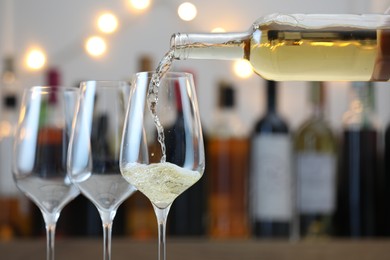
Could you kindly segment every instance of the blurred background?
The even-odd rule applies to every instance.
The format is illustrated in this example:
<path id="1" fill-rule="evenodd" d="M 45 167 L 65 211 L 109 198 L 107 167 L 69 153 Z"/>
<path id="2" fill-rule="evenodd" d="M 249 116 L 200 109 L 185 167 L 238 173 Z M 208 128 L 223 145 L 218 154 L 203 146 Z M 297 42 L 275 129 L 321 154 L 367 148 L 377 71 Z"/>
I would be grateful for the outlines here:
<path id="1" fill-rule="evenodd" d="M 196 17 L 190 21 L 184 21 L 177 14 L 178 6 L 185 1 L 167 0 L 151 1 L 149 7 L 143 10 L 136 10 L 131 5 L 130 0 L 108 1 L 46 1 L 42 0 L 30 2 L 2 0 L 0 8 L 1 13 L 0 40 L 0 53 L 1 57 L 11 54 L 14 60 L 20 87 L 45 83 L 45 71 L 52 66 L 61 70 L 61 85 L 75 85 L 79 81 L 85 79 L 128 79 L 130 75 L 138 70 L 139 59 L 141 55 L 148 55 L 152 60 L 153 66 L 157 66 L 158 62 L 169 48 L 170 36 L 176 32 L 209 32 L 219 27 L 229 31 L 246 31 L 256 19 L 264 15 L 277 12 L 284 13 L 383 13 L 390 4 L 387 0 L 379 0 L 366 1 L 362 0 L 320 1 L 299 0 L 293 1 L 257 1 L 253 0 L 239 1 L 213 1 L 207 4 L 200 1 L 192 1 L 198 11 Z M 222 79 L 233 82 L 238 91 L 239 112 L 249 129 L 264 109 L 264 100 L 261 94 L 261 80 L 255 75 L 242 79 L 233 72 L 233 63 L 229 61 L 198 61 L 192 60 L 175 63 L 176 70 L 190 70 L 195 73 L 202 117 L 205 128 L 210 127 L 211 111 L 215 106 L 217 82 Z M 281 87 L 281 111 L 295 129 L 307 115 L 305 101 L 306 84 L 301 82 L 289 83 L 281 84 L 295 87 Z M 346 108 L 346 87 L 342 84 L 332 83 L 329 89 L 329 118 L 333 127 L 340 127 L 340 115 Z M 97 19 L 106 12 L 116 15 L 118 26 L 115 32 L 106 34 L 98 30 Z M 92 36 L 103 37 L 106 45 L 106 51 L 98 57 L 91 56 L 85 50 L 86 40 Z M 26 66 L 27 55 L 34 48 L 41 50 L 45 56 L 46 60 L 41 69 L 31 69 Z M 388 121 L 390 111 L 386 106 L 387 102 L 378 99 L 378 112 L 382 119 Z M 385 89 L 383 94 L 378 97 L 386 97 Z M 0 64 L 1 69 L 5 64 Z"/>
<path id="2" fill-rule="evenodd" d="M 47 79 L 48 72 L 55 70 L 57 77 L 56 84 L 67 86 L 77 85 L 82 80 L 92 79 L 96 80 L 113 79 L 128 80 L 133 73 L 145 68 L 154 69 L 169 47 L 171 35 L 176 32 L 211 32 L 217 28 L 222 29 L 227 32 L 246 31 L 258 17 L 272 13 L 384 13 L 390 5 L 389 0 L 335 0 L 321 1 L 299 0 L 289 1 L 239 0 L 190 1 L 196 9 L 196 14 L 192 17 L 190 8 L 187 13 L 178 13 L 178 9 L 184 1 L 170 0 L 133 1 L 129 0 L 98 1 L 86 0 L 51 1 L 47 0 L 24 1 L 17 0 L 0 0 L 0 61 L 0 71 L 3 71 L 0 94 L 6 97 L 7 91 L 16 92 L 16 98 L 24 87 L 49 83 Z M 197 60 L 175 62 L 172 70 L 182 70 L 194 73 L 198 97 L 201 117 L 206 137 L 214 131 L 215 113 L 221 106 L 219 101 L 221 95 L 234 95 L 234 108 L 243 130 L 248 136 L 253 132 L 257 122 L 266 113 L 267 101 L 266 81 L 252 73 L 239 72 L 235 70 L 236 63 L 232 61 Z M 277 96 L 278 111 L 292 135 L 299 130 L 302 125 L 313 112 L 310 98 L 311 82 L 279 82 Z M 348 109 L 351 101 L 351 84 L 347 82 L 326 82 L 324 110 L 329 127 L 336 137 L 341 135 L 343 130 L 343 116 Z M 146 215 L 132 215 L 142 211 L 133 210 L 135 202 L 129 202 L 129 208 L 123 207 L 121 220 L 114 221 L 114 233 L 142 238 L 147 238 L 155 235 L 155 224 L 128 224 L 130 218 L 134 222 L 151 218 L 153 222 L 155 218 L 148 207 Z M 390 120 L 390 83 L 374 83 L 372 94 L 374 102 L 373 107 L 377 119 L 375 126 L 379 134 L 378 147 L 382 149 L 379 153 L 384 154 L 384 131 Z M 172 229 L 170 234 L 209 236 L 208 227 L 209 214 L 206 201 L 200 207 L 202 221 L 196 231 L 180 231 Z M 60 223 L 59 234 L 80 235 L 101 235 L 99 227 L 91 227 L 91 231 L 72 232 Z M 7 229 L 1 230 L 0 237 L 25 236 L 33 235 L 31 228 L 25 227 L 25 232 L 14 232 Z M 221 234 L 216 231 L 215 237 L 248 237 L 250 231 L 234 234 Z M 204 201 L 208 200 L 208 189 L 203 187 L 199 193 Z M 3 74 L 11 70 L 16 80 L 10 80 Z M 237 162 L 249 171 L 250 162 Z M 229 94 L 221 94 L 221 88 L 227 85 Z M 97 214 L 91 213 L 97 226 L 100 222 Z M 133 231 L 136 225 L 145 225 L 144 230 Z M 254 155 L 249 151 L 243 155 L 249 158 Z M 26 206 L 30 202 L 24 201 L 22 207 Z M 65 212 L 60 219 L 66 218 Z M 27 221 L 24 225 L 33 225 Z M 384 165 L 383 160 L 378 165 Z M 152 226 L 148 232 L 148 225 Z"/>

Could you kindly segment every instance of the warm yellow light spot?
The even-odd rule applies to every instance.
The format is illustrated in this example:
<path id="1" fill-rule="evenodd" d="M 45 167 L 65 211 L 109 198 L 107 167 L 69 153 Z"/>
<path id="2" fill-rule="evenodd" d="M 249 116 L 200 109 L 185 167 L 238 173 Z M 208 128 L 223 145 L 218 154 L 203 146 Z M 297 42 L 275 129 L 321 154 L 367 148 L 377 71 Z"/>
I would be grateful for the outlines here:
<path id="1" fill-rule="evenodd" d="M 26 56 L 26 64 L 28 68 L 34 70 L 38 70 L 43 68 L 46 62 L 46 56 L 42 50 L 34 48 L 29 51 Z"/>
<path id="2" fill-rule="evenodd" d="M 249 61 L 244 59 L 240 60 L 239 60 L 234 63 L 234 71 L 237 76 L 241 78 L 246 78 L 250 77 L 253 73 L 253 70 L 251 65 Z"/>
<path id="3" fill-rule="evenodd" d="M 89 38 L 88 38 L 85 45 L 85 48 L 88 54 L 89 54 L 92 56 L 96 57 L 100 56 L 106 52 L 107 46 L 105 40 L 102 38 L 97 36 L 93 36 Z"/>
<path id="4" fill-rule="evenodd" d="M 217 27 L 215 28 L 210 32 L 215 33 L 223 33 L 227 31 L 223 28 L 221 27 Z"/>
<path id="5" fill-rule="evenodd" d="M 143 10 L 147 9 L 150 5 L 150 0 L 131 0 L 129 1 L 132 8 L 139 10 Z"/>
<path id="6" fill-rule="evenodd" d="M 182 3 L 178 8 L 178 14 L 181 19 L 185 21 L 189 21 L 193 20 L 196 16 L 197 15 L 197 11 L 196 6 L 189 2 L 184 2 L 186 3 Z"/>
<path id="7" fill-rule="evenodd" d="M 118 20 L 116 16 L 110 13 L 105 13 L 98 17 L 98 26 L 99 30 L 105 33 L 112 33 L 117 30 L 118 24 Z"/>

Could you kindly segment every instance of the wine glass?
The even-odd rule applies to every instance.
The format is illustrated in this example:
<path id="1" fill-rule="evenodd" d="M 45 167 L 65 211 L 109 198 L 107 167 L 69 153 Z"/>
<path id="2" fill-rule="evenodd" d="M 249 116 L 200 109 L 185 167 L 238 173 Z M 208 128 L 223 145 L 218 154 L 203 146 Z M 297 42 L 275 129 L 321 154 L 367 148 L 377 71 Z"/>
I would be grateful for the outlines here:
<path id="1" fill-rule="evenodd" d="M 154 73 L 148 72 L 141 72 L 134 75 L 131 82 L 132 86 L 123 134 L 120 163 L 120 170 L 127 181 L 148 197 L 152 204 L 157 218 L 159 243 L 158 259 L 166 260 L 165 234 L 166 222 L 170 206 L 177 197 L 201 178 L 205 165 L 203 140 L 197 102 L 192 75 L 188 73 L 174 72 L 168 72 L 161 79 L 158 86 L 149 86 Z"/>
<path id="2" fill-rule="evenodd" d="M 120 81 L 85 81 L 80 83 L 81 90 L 80 99 L 77 109 L 69 147 L 68 162 L 69 175 L 74 184 L 80 189 L 81 193 L 87 197 L 96 207 L 101 217 L 103 228 L 103 239 L 104 259 L 107 260 L 111 259 L 111 247 L 112 225 L 117 210 L 121 203 L 131 195 L 135 191 L 134 187 L 124 180 L 119 169 L 119 157 L 123 126 L 130 87 L 128 83 Z"/>
<path id="3" fill-rule="evenodd" d="M 78 89 L 65 87 L 58 88 L 41 86 L 37 86 L 29 88 L 24 91 L 20 110 L 20 114 L 14 141 L 14 152 L 12 168 L 14 179 L 18 188 L 36 204 L 40 208 L 45 222 L 47 238 L 47 260 L 54 260 L 54 250 L 55 230 L 57 221 L 64 206 L 79 194 L 79 190 L 71 182 L 67 175 L 67 151 L 74 113 L 79 95 Z"/>

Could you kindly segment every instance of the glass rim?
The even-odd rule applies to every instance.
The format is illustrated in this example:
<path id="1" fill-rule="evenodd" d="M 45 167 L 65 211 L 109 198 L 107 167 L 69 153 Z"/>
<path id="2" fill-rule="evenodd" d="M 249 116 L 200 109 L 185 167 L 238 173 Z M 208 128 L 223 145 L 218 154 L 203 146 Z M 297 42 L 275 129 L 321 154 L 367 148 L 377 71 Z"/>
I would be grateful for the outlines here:
<path id="1" fill-rule="evenodd" d="M 74 91 L 78 91 L 79 89 L 78 87 L 72 86 L 59 86 L 41 85 L 35 85 L 37 86 L 32 86 L 25 89 L 26 91 L 30 91 L 39 90 L 48 92 L 52 91 L 61 92 L 70 91 L 68 92 Z"/>
<path id="2" fill-rule="evenodd" d="M 83 80 L 79 82 L 79 89 L 83 91 L 83 89 L 91 85 L 100 89 L 106 89 L 121 88 L 125 88 L 129 86 L 130 86 L 130 81 L 122 80 Z"/>
<path id="3" fill-rule="evenodd" d="M 163 79 L 170 79 L 187 78 L 193 78 L 193 74 L 189 72 L 171 71 L 169 71 L 164 74 Z M 136 77 L 142 76 L 146 74 L 148 78 L 150 78 L 154 75 L 152 74 L 156 74 L 156 71 L 142 71 L 134 74 L 135 78 Z"/>
<path id="4" fill-rule="evenodd" d="M 112 79 L 114 80 L 109 79 L 107 80 L 81 80 L 79 83 L 80 86 L 83 83 L 121 83 L 128 84 L 128 81 L 124 80 L 120 80 Z"/>

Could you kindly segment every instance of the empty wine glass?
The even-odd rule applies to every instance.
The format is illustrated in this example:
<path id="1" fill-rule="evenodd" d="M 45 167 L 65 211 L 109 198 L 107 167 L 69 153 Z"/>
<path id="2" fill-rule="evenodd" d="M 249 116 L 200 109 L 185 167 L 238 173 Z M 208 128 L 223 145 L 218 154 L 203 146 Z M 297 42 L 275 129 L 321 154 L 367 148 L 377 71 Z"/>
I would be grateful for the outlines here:
<path id="1" fill-rule="evenodd" d="M 158 223 L 159 242 L 158 259 L 166 259 L 165 236 L 165 231 L 167 216 L 171 205 L 178 196 L 201 178 L 205 167 L 204 148 L 197 102 L 192 75 L 188 73 L 182 73 L 168 72 L 160 81 L 158 86 L 149 87 L 153 74 L 149 72 L 136 73 L 131 82 L 132 86 L 123 134 L 120 163 L 121 172 L 127 181 L 149 198 L 155 211 Z"/>
<path id="2" fill-rule="evenodd" d="M 72 184 L 67 175 L 67 150 L 75 108 L 79 97 L 77 88 L 67 88 L 41 87 L 37 86 L 26 89 L 24 92 L 20 110 L 20 114 L 17 129 L 15 136 L 13 163 L 13 174 L 17 187 L 34 202 L 41 210 L 46 225 L 47 241 L 47 260 L 54 260 L 54 250 L 55 230 L 57 221 L 64 206 L 79 194 L 79 190 Z"/>
<path id="3" fill-rule="evenodd" d="M 124 200 L 128 198 L 136 189 L 124 180 L 119 169 L 119 157 L 123 126 L 130 87 L 128 83 L 120 81 L 86 81 L 80 83 L 81 91 L 80 100 L 77 109 L 69 149 L 68 163 L 69 175 L 71 179 L 84 195 L 95 205 L 99 212 L 103 226 L 103 237 L 104 259 L 107 260 L 111 259 L 111 246 L 112 224 L 118 208 Z"/>

